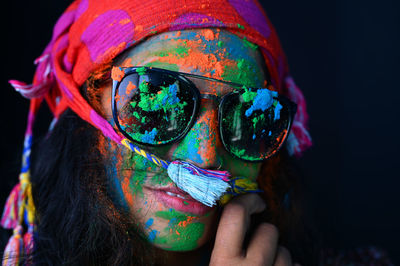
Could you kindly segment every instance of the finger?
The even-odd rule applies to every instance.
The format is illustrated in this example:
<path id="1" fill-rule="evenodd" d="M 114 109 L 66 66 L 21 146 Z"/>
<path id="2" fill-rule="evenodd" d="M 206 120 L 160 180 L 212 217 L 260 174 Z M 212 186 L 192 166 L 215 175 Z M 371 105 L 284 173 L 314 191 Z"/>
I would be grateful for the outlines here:
<path id="1" fill-rule="evenodd" d="M 242 246 L 249 222 L 252 214 L 260 212 L 264 210 L 266 206 L 262 199 L 257 194 L 245 194 L 234 199 L 224 207 L 218 227 L 213 253 L 219 254 L 219 256 L 227 256 L 231 257 L 242 256 L 243 254 Z"/>
<path id="2" fill-rule="evenodd" d="M 290 253 L 285 247 L 279 246 L 278 250 L 277 255 L 274 266 L 290 266 L 292 265 L 292 261 Z"/>
<path id="3" fill-rule="evenodd" d="M 276 256 L 276 252 L 278 244 L 279 233 L 277 228 L 273 224 L 265 223 L 261 223 L 258 227 L 254 233 L 253 238 L 251 239 L 247 250 L 246 257 L 250 259 L 258 264 L 267 265 L 273 265 Z"/>

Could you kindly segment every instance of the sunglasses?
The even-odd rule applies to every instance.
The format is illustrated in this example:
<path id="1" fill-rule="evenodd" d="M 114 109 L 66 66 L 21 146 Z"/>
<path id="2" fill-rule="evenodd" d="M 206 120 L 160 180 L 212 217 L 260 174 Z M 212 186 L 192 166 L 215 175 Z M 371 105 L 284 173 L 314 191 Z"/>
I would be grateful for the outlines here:
<path id="1" fill-rule="evenodd" d="M 240 84 L 215 79 L 203 76 L 150 67 L 113 67 L 112 74 L 113 83 L 112 98 L 112 110 L 114 122 L 121 133 L 135 144 L 146 146 L 159 146 L 173 143 L 182 139 L 192 127 L 196 120 L 199 112 L 201 99 L 211 99 L 218 102 L 218 110 L 219 134 L 224 147 L 231 155 L 240 159 L 253 162 L 262 161 L 272 156 L 281 148 L 287 137 L 298 105 L 269 88 L 248 88 Z M 211 94 L 200 94 L 199 88 L 221 88 L 221 86 L 227 86 L 230 92 L 222 97 Z"/>

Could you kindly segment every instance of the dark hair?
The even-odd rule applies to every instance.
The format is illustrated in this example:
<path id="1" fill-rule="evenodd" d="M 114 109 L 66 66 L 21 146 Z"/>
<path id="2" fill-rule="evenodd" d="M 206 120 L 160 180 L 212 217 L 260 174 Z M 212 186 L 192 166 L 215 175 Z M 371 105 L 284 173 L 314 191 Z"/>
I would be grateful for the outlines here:
<path id="1" fill-rule="evenodd" d="M 107 194 L 107 185 L 104 166 L 95 145 L 99 134 L 95 128 L 84 121 L 68 109 L 60 118 L 57 124 L 47 137 L 35 148 L 34 160 L 32 172 L 33 197 L 37 212 L 36 220 L 37 224 L 37 230 L 34 236 L 35 247 L 32 257 L 34 264 L 59 265 L 63 264 L 74 265 L 149 265 L 148 261 L 143 261 L 151 256 L 151 246 L 144 240 L 142 235 L 135 225 L 121 209 L 116 207 Z"/>

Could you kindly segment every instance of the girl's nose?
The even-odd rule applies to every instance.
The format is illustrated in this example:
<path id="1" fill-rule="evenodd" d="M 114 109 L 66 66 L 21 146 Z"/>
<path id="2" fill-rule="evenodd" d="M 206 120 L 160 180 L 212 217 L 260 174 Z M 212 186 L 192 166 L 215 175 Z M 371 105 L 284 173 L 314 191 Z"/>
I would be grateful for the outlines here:
<path id="1" fill-rule="evenodd" d="M 185 137 L 177 144 L 176 148 L 173 152 L 173 157 L 179 159 L 193 163 L 198 166 L 207 169 L 215 169 L 219 167 L 221 161 L 217 153 L 218 148 L 221 147 L 221 142 L 219 138 L 218 125 L 218 112 L 216 102 L 209 99 L 202 99 L 199 114 L 194 124 Z"/>

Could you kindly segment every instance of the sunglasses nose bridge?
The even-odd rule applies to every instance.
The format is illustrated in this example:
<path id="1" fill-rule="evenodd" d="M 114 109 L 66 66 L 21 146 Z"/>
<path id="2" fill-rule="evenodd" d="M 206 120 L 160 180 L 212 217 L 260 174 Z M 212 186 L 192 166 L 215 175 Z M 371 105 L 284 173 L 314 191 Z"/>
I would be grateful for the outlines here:
<path id="1" fill-rule="evenodd" d="M 217 168 L 219 165 L 221 160 L 218 153 L 219 148 L 221 145 L 221 141 L 219 140 L 218 125 L 218 111 L 216 102 L 208 99 L 202 99 L 198 116 L 194 124 L 187 134 L 177 146 L 173 153 L 175 157 L 190 161 L 200 167 L 210 169 Z"/>

